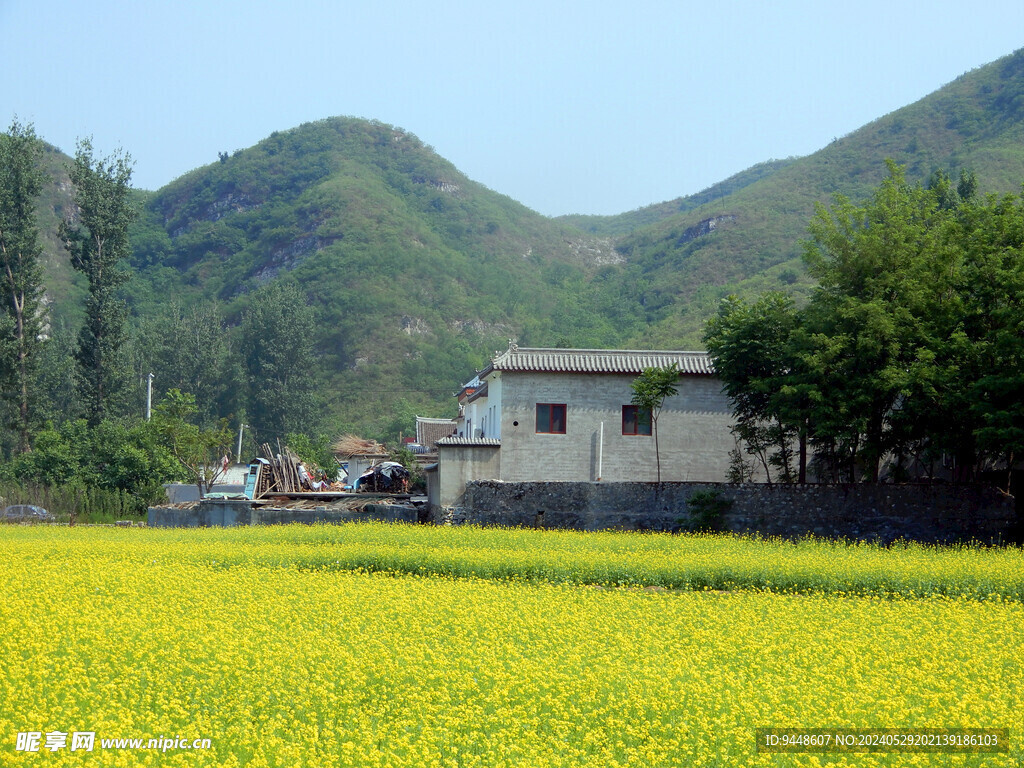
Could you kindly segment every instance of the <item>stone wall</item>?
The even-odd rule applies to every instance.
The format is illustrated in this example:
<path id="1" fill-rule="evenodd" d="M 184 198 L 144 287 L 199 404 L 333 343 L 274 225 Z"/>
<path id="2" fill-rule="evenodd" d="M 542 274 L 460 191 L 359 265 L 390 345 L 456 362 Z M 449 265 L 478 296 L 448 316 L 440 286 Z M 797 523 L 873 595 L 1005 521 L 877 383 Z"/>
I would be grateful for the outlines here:
<path id="1" fill-rule="evenodd" d="M 368 504 L 359 511 L 325 507 L 310 509 L 294 509 L 253 506 L 248 500 L 219 500 L 207 499 L 190 508 L 168 507 L 149 507 L 147 524 L 152 527 L 229 527 L 255 525 L 333 523 L 371 521 L 418 523 L 419 519 L 418 511 L 410 506 L 395 504 Z"/>
<path id="2" fill-rule="evenodd" d="M 721 516 L 713 522 L 716 530 L 796 538 L 808 535 L 888 542 L 903 538 L 927 543 L 979 541 L 983 542 L 1020 541 L 1021 527 L 1013 499 L 994 489 L 971 486 L 937 485 L 839 485 L 773 486 L 758 484 L 673 483 L 521 482 L 479 481 L 468 483 L 461 507 L 433 512 L 435 522 L 596 530 L 605 529 L 671 531 L 686 530 L 701 511 L 700 498 L 721 500 Z M 696 493 L 701 495 L 696 504 L 689 503 Z"/>

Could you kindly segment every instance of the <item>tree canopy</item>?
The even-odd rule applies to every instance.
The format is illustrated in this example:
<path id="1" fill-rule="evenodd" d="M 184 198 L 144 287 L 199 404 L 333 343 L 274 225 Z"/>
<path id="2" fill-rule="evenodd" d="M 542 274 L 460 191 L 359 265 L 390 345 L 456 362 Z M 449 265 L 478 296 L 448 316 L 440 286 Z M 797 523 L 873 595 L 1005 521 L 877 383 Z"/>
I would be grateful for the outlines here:
<path id="1" fill-rule="evenodd" d="M 660 482 L 660 449 L 658 443 L 658 418 L 667 398 L 676 395 L 679 375 L 677 363 L 662 368 L 650 367 L 645 369 L 631 384 L 632 392 L 631 403 L 650 415 L 655 442 L 658 482 Z"/>
<path id="2" fill-rule="evenodd" d="M 44 174 L 41 168 L 42 144 L 31 125 L 22 125 L 15 119 L 8 131 L 0 136 L 0 390 L 11 411 L 9 417 L 18 434 L 18 448 L 22 453 L 30 448 L 30 430 L 32 426 L 32 381 L 42 340 L 43 314 L 41 310 L 42 289 L 41 246 L 36 217 L 36 201 L 42 189 Z"/>
<path id="3" fill-rule="evenodd" d="M 706 326 L 705 341 L 735 409 L 738 436 L 783 480 L 803 480 L 803 446 L 811 444 L 815 472 L 821 479 L 874 481 L 946 474 L 957 480 L 977 479 L 985 469 L 1009 464 L 1024 451 L 1024 341 L 1024 204 L 1017 196 L 976 200 L 973 177 L 965 172 L 956 186 L 944 173 L 934 173 L 927 185 L 910 185 L 899 166 L 889 163 L 889 176 L 861 206 L 839 196 L 831 207 L 819 206 L 810 226 L 804 257 L 818 285 L 803 308 L 781 295 L 766 294 L 752 304 L 730 296 Z M 797 477 L 788 470 L 792 445 L 802 449 Z"/>
<path id="4" fill-rule="evenodd" d="M 130 199 L 131 158 L 120 153 L 105 159 L 95 159 L 91 142 L 87 139 L 79 142 L 74 162 L 68 169 L 75 191 L 76 214 L 61 224 L 60 233 L 75 268 L 85 274 L 88 280 L 88 297 L 86 305 L 86 320 L 80 332 L 76 357 L 80 396 L 89 424 L 98 424 L 108 412 L 111 400 L 124 385 L 119 354 L 125 340 L 124 329 L 128 307 L 116 291 L 131 275 L 119 265 L 130 256 L 128 226 L 137 213 Z"/>

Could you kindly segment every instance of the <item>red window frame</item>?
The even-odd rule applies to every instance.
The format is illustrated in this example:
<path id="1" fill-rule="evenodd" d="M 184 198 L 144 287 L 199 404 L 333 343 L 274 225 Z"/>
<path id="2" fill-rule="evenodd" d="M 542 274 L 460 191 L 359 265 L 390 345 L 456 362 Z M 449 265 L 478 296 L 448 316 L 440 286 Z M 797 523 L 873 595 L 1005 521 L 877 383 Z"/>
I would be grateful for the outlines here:
<path id="1" fill-rule="evenodd" d="M 652 421 L 650 411 L 634 405 L 622 405 L 622 435 L 648 436 L 652 435 Z"/>
<path id="2" fill-rule="evenodd" d="M 537 403 L 536 408 L 536 433 L 541 434 L 566 434 L 567 410 L 565 404 Z"/>

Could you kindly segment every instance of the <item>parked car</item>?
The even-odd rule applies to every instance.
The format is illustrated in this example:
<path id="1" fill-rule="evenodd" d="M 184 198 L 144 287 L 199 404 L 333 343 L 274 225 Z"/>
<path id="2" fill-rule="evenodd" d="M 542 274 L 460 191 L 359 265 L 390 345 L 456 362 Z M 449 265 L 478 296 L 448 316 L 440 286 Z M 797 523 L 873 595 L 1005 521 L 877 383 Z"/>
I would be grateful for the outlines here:
<path id="1" fill-rule="evenodd" d="M 45 522 L 52 521 L 56 518 L 44 508 L 35 505 L 21 504 L 14 504 L 6 507 L 0 515 L 0 520 L 7 522 Z"/>

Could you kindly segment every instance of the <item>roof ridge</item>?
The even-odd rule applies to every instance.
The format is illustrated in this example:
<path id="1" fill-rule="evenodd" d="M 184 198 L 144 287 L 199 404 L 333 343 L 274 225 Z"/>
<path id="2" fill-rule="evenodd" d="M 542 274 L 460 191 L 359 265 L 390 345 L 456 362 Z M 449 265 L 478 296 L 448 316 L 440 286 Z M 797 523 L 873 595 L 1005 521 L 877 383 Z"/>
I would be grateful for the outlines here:
<path id="1" fill-rule="evenodd" d="M 687 354 L 708 355 L 707 350 L 677 350 L 655 349 L 612 349 L 590 348 L 555 348 L 533 347 L 515 347 L 508 350 L 502 351 L 498 356 L 507 354 L 536 353 L 542 352 L 547 353 L 572 354 L 591 354 L 595 353 L 606 354 L 671 354 Z"/>
<path id="2" fill-rule="evenodd" d="M 713 364 L 707 351 L 649 349 L 645 350 L 557 348 L 534 348 L 511 345 L 506 351 L 496 354 L 478 375 L 485 378 L 494 370 L 514 371 L 641 374 L 646 368 L 673 363 L 677 365 L 681 374 L 696 375 L 713 375 Z"/>

